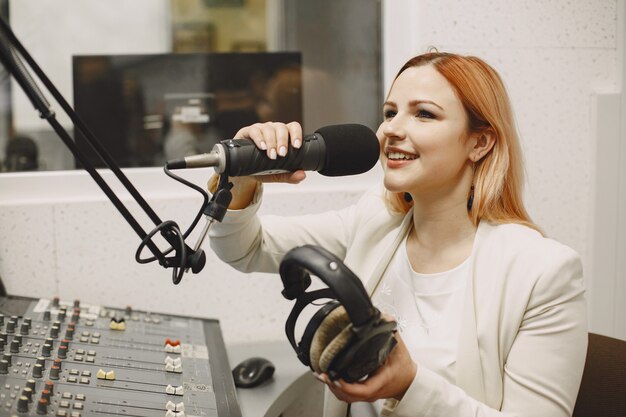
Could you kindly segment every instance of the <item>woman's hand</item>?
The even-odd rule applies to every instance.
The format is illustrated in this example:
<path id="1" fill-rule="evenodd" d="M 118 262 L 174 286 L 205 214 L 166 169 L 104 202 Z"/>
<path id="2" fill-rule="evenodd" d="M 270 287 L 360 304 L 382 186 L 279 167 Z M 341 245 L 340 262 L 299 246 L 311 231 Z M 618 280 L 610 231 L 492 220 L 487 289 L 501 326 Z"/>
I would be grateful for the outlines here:
<path id="1" fill-rule="evenodd" d="M 287 155 L 289 142 L 295 148 L 300 148 L 302 144 L 302 127 L 298 122 L 284 123 L 268 122 L 264 123 L 257 123 L 240 129 L 234 137 L 238 139 L 251 139 L 259 149 L 266 151 L 269 159 L 276 159 Z M 239 209 L 247 207 L 253 198 L 258 182 L 280 182 L 294 184 L 299 183 L 307 177 L 303 170 L 298 170 L 293 172 L 287 173 L 251 176 L 247 177 L 234 177 L 230 179 L 233 184 L 233 199 L 228 208 L 232 209 Z"/>
<path id="2" fill-rule="evenodd" d="M 295 148 L 299 148 L 302 144 L 302 126 L 297 122 L 292 122 L 287 124 L 272 122 L 266 123 L 257 123 L 240 129 L 235 136 L 235 138 L 249 138 L 255 143 L 258 148 L 267 152 L 267 156 L 271 159 L 276 159 L 287 155 L 289 142 Z"/>
<path id="3" fill-rule="evenodd" d="M 386 361 L 375 373 L 371 375 L 363 382 L 349 383 L 342 380 L 331 381 L 327 374 L 322 374 L 317 377 L 325 383 L 337 398 L 342 401 L 350 403 L 355 402 L 373 402 L 380 399 L 394 398 L 400 400 L 403 396 L 413 381 L 417 373 L 417 365 L 411 358 L 406 346 L 398 333 L 395 336 L 397 343 L 393 350 L 390 353 Z"/>

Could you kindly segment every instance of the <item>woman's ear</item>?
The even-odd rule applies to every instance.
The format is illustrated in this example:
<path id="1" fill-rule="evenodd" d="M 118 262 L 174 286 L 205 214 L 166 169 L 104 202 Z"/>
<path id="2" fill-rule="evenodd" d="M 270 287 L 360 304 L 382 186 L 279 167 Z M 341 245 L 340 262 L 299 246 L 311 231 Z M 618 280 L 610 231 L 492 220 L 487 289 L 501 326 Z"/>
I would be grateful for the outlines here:
<path id="1" fill-rule="evenodd" d="M 494 146 L 496 140 L 494 132 L 490 129 L 472 135 L 471 142 L 473 146 L 470 152 L 469 157 L 473 162 L 477 162 L 483 158 Z"/>

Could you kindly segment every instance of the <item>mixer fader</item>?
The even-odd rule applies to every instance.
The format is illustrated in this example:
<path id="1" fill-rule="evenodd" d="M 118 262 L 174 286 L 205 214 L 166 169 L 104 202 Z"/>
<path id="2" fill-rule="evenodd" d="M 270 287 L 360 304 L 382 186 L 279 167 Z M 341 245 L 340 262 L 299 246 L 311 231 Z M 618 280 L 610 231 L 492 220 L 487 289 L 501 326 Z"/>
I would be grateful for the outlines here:
<path id="1" fill-rule="evenodd" d="M 35 299 L 20 297 L 1 297 L 0 303 L 0 416 L 32 416 L 79 417 L 102 416 L 157 417 L 241 416 L 218 321 L 137 311 L 129 307 L 122 309 L 82 304 L 78 300 L 67 302 L 57 299 Z"/>

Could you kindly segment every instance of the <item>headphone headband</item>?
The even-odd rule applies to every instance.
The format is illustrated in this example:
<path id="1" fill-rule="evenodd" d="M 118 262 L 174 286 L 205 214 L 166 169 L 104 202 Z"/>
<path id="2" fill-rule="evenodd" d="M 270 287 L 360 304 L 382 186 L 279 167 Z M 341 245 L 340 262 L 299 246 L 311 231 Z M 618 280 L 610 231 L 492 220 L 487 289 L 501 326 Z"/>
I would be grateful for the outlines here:
<path id="1" fill-rule="evenodd" d="M 312 245 L 305 245 L 288 251 L 280 264 L 279 271 L 284 286 L 283 295 L 290 300 L 296 298 L 305 293 L 311 282 L 309 272 L 321 279 L 332 291 L 343 306 L 353 324 L 358 327 L 365 324 L 378 314 L 378 310 L 373 305 L 360 279 L 336 256 L 323 248 Z"/>

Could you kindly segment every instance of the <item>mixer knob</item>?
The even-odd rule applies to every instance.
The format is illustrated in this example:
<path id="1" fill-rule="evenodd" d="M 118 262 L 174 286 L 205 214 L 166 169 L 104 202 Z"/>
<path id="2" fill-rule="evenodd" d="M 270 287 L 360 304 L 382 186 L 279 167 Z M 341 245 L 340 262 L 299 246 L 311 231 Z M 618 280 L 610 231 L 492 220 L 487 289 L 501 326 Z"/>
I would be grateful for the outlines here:
<path id="1" fill-rule="evenodd" d="M 8 340 L 8 334 L 3 332 L 4 333 L 0 333 L 0 340 L 4 341 L 6 343 Z"/>
<path id="2" fill-rule="evenodd" d="M 42 366 L 42 369 L 45 369 L 45 358 L 43 357 L 37 357 L 36 361 L 36 365 L 37 364 Z"/>
<path id="3" fill-rule="evenodd" d="M 0 351 L 3 351 L 5 346 L 5 341 L 1 339 L 0 340 Z"/>
<path id="4" fill-rule="evenodd" d="M 23 321 L 25 323 L 29 325 L 30 327 L 32 324 L 32 318 L 28 317 L 25 317 Z"/>
<path id="5" fill-rule="evenodd" d="M 50 310 L 45 310 L 43 316 L 43 320 L 46 321 L 50 321 L 51 319 L 51 314 Z"/>
<path id="6" fill-rule="evenodd" d="M 47 414 L 48 404 L 48 400 L 42 398 L 38 401 L 36 410 L 37 414 L 43 415 Z"/>
<path id="7" fill-rule="evenodd" d="M 69 348 L 69 342 L 71 342 L 67 339 L 63 339 L 62 341 L 61 339 L 60 346 L 64 346 L 68 348 Z"/>
<path id="8" fill-rule="evenodd" d="M 22 324 L 20 328 L 20 334 L 23 335 L 28 335 L 30 330 L 30 324 L 26 323 L 22 323 Z"/>
<path id="9" fill-rule="evenodd" d="M 72 318 L 71 316 L 71 321 L 75 323 L 79 321 L 80 316 L 80 312 L 81 312 L 80 308 L 75 308 L 73 311 Z"/>
<path id="10" fill-rule="evenodd" d="M 26 383 L 26 387 L 30 388 L 34 394 L 36 387 L 36 381 L 33 379 L 28 379 Z"/>
<path id="11" fill-rule="evenodd" d="M 66 316 L 66 310 L 59 310 L 58 314 L 57 315 L 57 320 L 61 322 L 63 322 L 65 320 Z"/>
<path id="12" fill-rule="evenodd" d="M 58 380 L 60 375 L 60 367 L 58 366 L 52 366 L 50 370 L 50 376 L 49 374 L 50 379 L 54 380 Z"/>
<path id="13" fill-rule="evenodd" d="M 54 393 L 54 383 L 51 381 L 47 381 L 45 385 L 45 390 L 47 390 L 50 396 L 51 395 Z"/>
<path id="14" fill-rule="evenodd" d="M 60 303 L 59 297 L 54 297 L 52 301 L 52 306 L 55 307 L 59 307 L 59 301 Z"/>
<path id="15" fill-rule="evenodd" d="M 67 339 L 72 339 L 75 331 L 75 327 L 73 326 L 68 326 L 66 330 L 65 337 Z"/>
<path id="16" fill-rule="evenodd" d="M 43 376 L 43 366 L 40 364 L 35 364 L 33 367 L 33 369 L 32 374 L 34 378 L 42 378 Z"/>
<path id="17" fill-rule="evenodd" d="M 58 337 L 59 331 L 59 327 L 57 326 L 52 326 L 50 329 L 50 334 L 51 338 L 55 339 Z"/>
<path id="18" fill-rule="evenodd" d="M 20 344 L 18 340 L 12 340 L 10 346 L 10 352 L 13 353 L 19 353 L 20 349 Z"/>
<path id="19" fill-rule="evenodd" d="M 16 332 L 15 331 L 16 322 L 12 320 L 11 320 L 7 322 L 6 329 L 6 333 L 12 334 Z"/>
<path id="20" fill-rule="evenodd" d="M 64 359 L 68 357 L 67 356 L 68 346 L 60 345 L 57 353 L 58 358 Z"/>
<path id="21" fill-rule="evenodd" d="M 45 399 L 46 401 L 50 402 L 51 394 L 50 390 L 46 389 L 43 389 L 41 395 L 41 399 Z M 51 382 L 50 380 L 49 382 Z"/>
<path id="22" fill-rule="evenodd" d="M 0 374 L 8 374 L 9 366 L 9 364 L 7 360 L 3 359 L 1 360 L 0 361 Z"/>
<path id="23" fill-rule="evenodd" d="M 29 402 L 32 401 L 33 391 L 31 388 L 27 387 L 25 387 L 22 392 L 22 396 L 28 397 L 27 398 Z"/>
<path id="24" fill-rule="evenodd" d="M 11 366 L 12 364 L 12 355 L 9 353 L 5 353 L 2 355 L 2 359 L 7 361 L 8 362 L 8 366 Z"/>
<path id="25" fill-rule="evenodd" d="M 52 344 L 47 343 L 42 346 L 42 356 L 46 357 L 50 357 L 51 355 L 52 348 Z"/>
<path id="26" fill-rule="evenodd" d="M 4 316 L 5 318 L 4 314 L 0 314 L 0 326 L 4 324 Z"/>
<path id="27" fill-rule="evenodd" d="M 17 408 L 18 412 L 28 412 L 28 408 L 29 400 L 26 396 L 23 395 L 19 397 L 17 404 Z"/>

